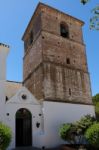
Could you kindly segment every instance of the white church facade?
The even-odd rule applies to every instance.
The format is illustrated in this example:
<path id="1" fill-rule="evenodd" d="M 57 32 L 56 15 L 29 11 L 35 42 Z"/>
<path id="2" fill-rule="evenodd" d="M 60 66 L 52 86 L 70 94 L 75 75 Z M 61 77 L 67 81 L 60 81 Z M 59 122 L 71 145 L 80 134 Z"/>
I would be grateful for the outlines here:
<path id="1" fill-rule="evenodd" d="M 26 42 L 25 45 L 24 72 L 24 79 L 23 83 L 13 82 L 6 80 L 6 61 L 9 54 L 10 50 L 9 46 L 0 43 L 0 69 L 1 67 L 0 76 L 0 122 L 7 124 L 11 128 L 12 132 L 12 139 L 8 150 L 10 150 L 16 147 L 28 146 L 32 146 L 42 148 L 46 148 L 55 147 L 65 142 L 59 137 L 59 127 L 64 123 L 70 123 L 80 119 L 83 116 L 89 114 L 93 116 L 95 115 L 94 107 L 92 103 L 89 76 L 87 72 L 83 68 L 77 69 L 74 65 L 74 69 L 70 64 L 71 60 L 68 57 L 71 57 L 71 54 L 67 54 L 68 55 L 67 60 L 67 64 L 65 65 L 58 60 L 59 64 L 56 64 L 55 59 L 52 58 L 51 52 L 53 49 L 55 57 L 58 52 L 54 52 L 60 47 L 64 49 L 64 43 L 67 42 L 66 45 L 76 44 L 79 48 L 83 44 L 72 39 L 67 39 L 67 31 L 65 35 L 65 27 L 63 33 L 63 37 L 58 36 L 60 35 L 55 35 L 55 28 L 54 24 L 47 23 L 48 20 L 52 19 L 52 17 L 58 18 L 55 22 L 59 24 L 59 20 L 66 22 L 66 17 L 68 25 L 68 17 L 70 21 L 71 19 L 73 29 L 76 25 L 77 33 L 80 28 L 82 22 L 70 16 L 60 12 L 57 10 L 43 4 L 39 3 L 33 16 L 29 24 L 23 37 L 23 41 Z M 42 79 L 38 76 L 40 75 L 40 71 L 37 73 L 36 71 L 43 66 L 44 76 Z M 86 91 L 81 90 L 77 92 L 74 91 L 85 85 L 82 83 L 86 83 Z M 53 68 L 52 72 L 57 80 L 57 82 L 52 81 L 50 71 Z M 33 41 L 28 42 L 29 32 L 34 34 L 29 36 Z M 65 55 L 66 52 L 60 52 L 60 56 Z M 85 56 L 85 52 L 86 51 L 82 50 L 81 54 Z M 40 82 L 43 82 L 43 88 L 41 85 L 41 92 L 40 89 Z M 80 78 L 80 75 L 83 71 L 83 79 Z M 43 91 L 44 97 L 38 94 Z M 63 69 L 65 75 L 61 74 L 61 69 Z M 81 65 L 83 66 L 84 60 L 80 60 L 82 61 Z M 35 31 L 30 32 L 32 27 Z M 64 88 L 67 84 L 66 91 L 64 91 Z M 70 74 L 67 78 L 67 71 Z M 31 68 L 29 68 L 29 63 L 31 63 Z M 59 41 L 58 46 L 55 44 Z M 85 69 L 87 69 L 87 65 L 86 63 Z M 33 81 L 29 79 L 33 77 Z M 54 70 L 57 72 L 54 75 Z M 77 85 L 76 80 L 77 80 L 79 85 Z M 41 49 L 43 51 L 41 56 Z M 63 76 L 65 80 L 63 83 Z M 50 44 L 49 40 L 52 40 Z M 33 45 L 27 45 L 31 43 Z M 52 47 L 49 45 L 55 45 Z M 72 78 L 69 78 L 71 74 Z M 44 59 L 46 54 L 46 59 Z M 53 90 L 55 86 L 55 91 Z M 48 61 L 46 60 L 49 57 Z M 32 69 L 33 75 L 31 72 Z M 81 102 L 78 100 L 81 99 Z M 43 44 L 47 44 L 46 46 Z M 52 66 L 54 63 L 54 67 Z M 71 80 L 73 81 L 71 84 Z M 86 93 L 85 95 L 82 93 Z M 44 54 L 43 58 L 42 56 Z"/>

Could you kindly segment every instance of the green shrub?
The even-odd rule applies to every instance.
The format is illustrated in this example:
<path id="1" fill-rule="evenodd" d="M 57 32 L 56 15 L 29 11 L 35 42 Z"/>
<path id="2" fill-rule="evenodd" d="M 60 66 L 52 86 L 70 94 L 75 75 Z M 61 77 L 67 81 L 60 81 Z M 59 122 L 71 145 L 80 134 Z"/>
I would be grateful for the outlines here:
<path id="1" fill-rule="evenodd" d="M 94 104 L 98 102 L 99 102 L 99 93 L 96 94 L 96 95 L 92 97 L 93 102 Z"/>
<path id="2" fill-rule="evenodd" d="M 75 126 L 72 124 L 63 124 L 60 128 L 59 133 L 61 138 L 66 141 L 70 144 L 75 144 L 76 143 L 75 138 L 75 132 L 76 134 Z"/>
<path id="3" fill-rule="evenodd" d="M 87 115 L 83 117 L 78 121 L 76 121 L 75 125 L 76 131 L 76 132 L 79 136 L 79 134 L 84 134 L 87 128 L 91 126 L 95 121 L 95 118 L 90 116 L 91 115 Z"/>
<path id="4" fill-rule="evenodd" d="M 59 132 L 59 134 L 62 139 L 64 140 L 68 140 L 68 136 L 67 136 L 69 131 L 71 127 L 71 124 L 64 124 L 60 127 Z"/>
<path id="5" fill-rule="evenodd" d="M 99 123 L 94 123 L 93 125 L 86 130 L 85 135 L 86 138 L 89 143 L 90 144 L 95 147 L 99 147 Z"/>
<path id="6" fill-rule="evenodd" d="M 96 95 L 92 97 L 93 102 L 95 106 L 96 117 L 99 122 L 99 93 L 97 94 Z"/>
<path id="7" fill-rule="evenodd" d="M 9 127 L 1 123 L 0 124 L 0 150 L 7 150 L 5 149 L 9 146 L 11 139 L 11 131 Z"/>
<path id="8" fill-rule="evenodd" d="M 59 132 L 60 136 L 63 140 L 67 141 L 71 144 L 82 144 L 86 143 L 86 140 L 84 136 L 85 133 L 88 128 L 95 123 L 96 123 L 96 122 L 95 118 L 90 116 L 91 115 L 87 115 L 83 117 L 80 119 L 81 120 L 74 122 L 76 123 L 68 124 L 63 124 L 60 128 Z"/>

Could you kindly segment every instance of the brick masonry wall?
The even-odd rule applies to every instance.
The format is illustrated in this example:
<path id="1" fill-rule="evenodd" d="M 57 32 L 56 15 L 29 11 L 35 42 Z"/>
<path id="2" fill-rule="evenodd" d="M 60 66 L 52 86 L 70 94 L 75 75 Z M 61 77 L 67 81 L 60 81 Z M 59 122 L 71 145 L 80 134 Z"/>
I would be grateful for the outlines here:
<path id="1" fill-rule="evenodd" d="M 42 47 L 41 38 L 40 36 L 36 42 L 35 40 L 32 46 L 31 44 L 31 46 L 27 52 L 24 58 L 24 72 L 23 70 L 24 74 L 23 72 L 24 76 L 23 74 L 24 78 L 24 81 L 29 75 L 30 74 L 31 74 L 36 67 L 42 62 Z"/>
<path id="2" fill-rule="evenodd" d="M 36 69 L 29 77 L 29 79 L 28 77 L 26 81 L 25 79 L 24 85 L 28 88 L 31 93 L 33 93 L 33 94 L 41 103 L 42 99 L 44 99 L 43 83 L 43 77 L 44 79 L 43 72 L 43 68 L 42 63 L 39 67 L 39 68 Z"/>
<path id="3" fill-rule="evenodd" d="M 24 59 L 24 84 L 33 94 L 39 101 L 46 100 L 65 102 L 78 103 L 88 104 L 92 104 L 91 95 L 90 83 L 88 70 L 87 63 L 85 45 L 83 44 L 82 27 L 82 23 L 74 18 L 64 14 L 60 12 L 49 7 L 44 6 L 40 5 L 38 9 L 36 11 L 33 19 L 30 24 L 28 28 L 27 33 L 25 33 L 24 41 L 26 42 L 26 38 L 28 38 L 29 33 L 32 29 L 33 31 L 35 36 L 34 37 L 33 43 L 30 45 L 26 51 Z M 64 22 L 68 25 L 69 29 L 69 38 L 64 38 L 60 36 L 60 22 Z M 70 63 L 68 64 L 66 59 L 70 59 Z"/>
<path id="4" fill-rule="evenodd" d="M 44 66 L 44 95 L 46 100 L 57 101 L 63 101 L 68 102 L 79 103 L 92 104 L 91 99 L 91 94 L 90 87 L 89 76 L 88 74 L 81 71 L 76 70 L 74 69 L 68 68 L 54 64 L 50 63 L 45 63 Z M 71 89 L 71 94 L 70 96 L 69 89 Z"/>
<path id="5" fill-rule="evenodd" d="M 77 42 L 82 43 L 83 43 L 83 39 L 82 32 L 81 24 L 75 19 L 71 17 L 60 12 L 53 10 L 55 9 L 46 8 L 42 7 L 41 12 L 42 10 L 41 22 L 42 20 L 42 29 L 45 31 L 52 33 L 56 35 L 60 35 L 60 23 L 63 23 L 61 22 L 66 23 L 69 27 L 69 39 L 70 39 Z"/>
<path id="6" fill-rule="evenodd" d="M 49 61 L 63 65 L 68 66 L 72 68 L 78 69 L 82 70 L 86 72 L 88 71 L 86 58 L 85 47 L 84 45 L 80 44 L 65 38 L 58 36 L 52 34 L 47 32 L 42 32 L 44 39 L 42 41 L 43 57 L 43 58 L 45 61 Z M 66 61 L 68 57 L 70 60 L 70 65 L 67 65 Z"/>

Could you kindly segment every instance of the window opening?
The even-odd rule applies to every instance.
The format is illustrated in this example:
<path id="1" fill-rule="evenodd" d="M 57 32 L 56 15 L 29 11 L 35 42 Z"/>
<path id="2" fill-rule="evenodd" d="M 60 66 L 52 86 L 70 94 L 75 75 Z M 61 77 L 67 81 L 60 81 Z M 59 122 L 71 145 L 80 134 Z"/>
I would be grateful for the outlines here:
<path id="1" fill-rule="evenodd" d="M 68 57 L 66 60 L 67 64 L 70 64 L 70 59 Z"/>
<path id="2" fill-rule="evenodd" d="M 60 32 L 61 36 L 65 38 L 69 38 L 69 35 L 68 26 L 64 24 L 60 24 Z"/>

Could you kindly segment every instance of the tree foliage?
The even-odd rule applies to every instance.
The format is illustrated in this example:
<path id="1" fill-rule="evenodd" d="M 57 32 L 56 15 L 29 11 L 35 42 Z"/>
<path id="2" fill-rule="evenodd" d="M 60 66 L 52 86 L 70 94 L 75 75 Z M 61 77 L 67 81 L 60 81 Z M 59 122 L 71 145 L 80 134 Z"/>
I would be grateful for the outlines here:
<path id="1" fill-rule="evenodd" d="M 95 109 L 97 120 L 99 120 L 99 93 L 97 94 L 96 95 L 92 97 L 93 102 L 95 106 Z"/>
<path id="2" fill-rule="evenodd" d="M 80 144 L 85 143 L 85 139 L 84 135 L 87 129 L 92 125 L 93 125 L 96 120 L 94 119 L 96 118 L 89 116 L 91 115 L 87 115 L 83 117 L 80 119 L 81 120 L 74 122 L 76 123 L 70 124 L 63 124 L 60 128 L 60 132 L 59 130 L 60 136 L 62 139 L 67 141 L 71 144 Z"/>
<path id="3" fill-rule="evenodd" d="M 88 2 L 90 1 L 88 0 L 80 0 L 80 2 L 84 5 Z"/>
<path id="4" fill-rule="evenodd" d="M 87 115 L 85 116 L 80 119 L 80 120 L 75 123 L 76 131 L 78 135 L 82 134 L 83 135 L 85 133 L 86 129 L 90 127 L 93 123 L 95 120 L 95 118 L 90 116 L 91 115 Z"/>
<path id="5" fill-rule="evenodd" d="M 11 140 L 11 132 L 10 128 L 5 125 L 1 123 L 0 124 L 0 150 L 6 150 L 7 146 L 8 147 Z"/>
<path id="6" fill-rule="evenodd" d="M 63 140 L 67 140 L 68 142 L 68 133 L 71 127 L 71 124 L 63 124 L 60 128 L 59 133 L 60 136 Z"/>
<path id="7" fill-rule="evenodd" d="M 93 102 L 95 105 L 98 101 L 99 103 L 99 93 L 97 94 L 96 95 L 92 97 Z"/>
<path id="8" fill-rule="evenodd" d="M 99 5 L 98 3 L 96 7 L 92 9 L 91 14 L 92 12 L 92 17 L 90 19 L 90 29 L 94 29 L 99 30 Z M 90 0 L 80 0 L 80 1 L 83 5 L 87 4 Z"/>
<path id="9" fill-rule="evenodd" d="M 99 30 L 99 5 L 97 5 L 92 11 L 93 16 L 90 18 L 90 29 L 94 29 Z"/>
<path id="10" fill-rule="evenodd" d="M 96 123 L 94 124 L 90 127 L 88 128 L 85 134 L 85 136 L 89 143 L 90 144 L 95 147 L 98 147 L 99 149 L 99 123 Z"/>

